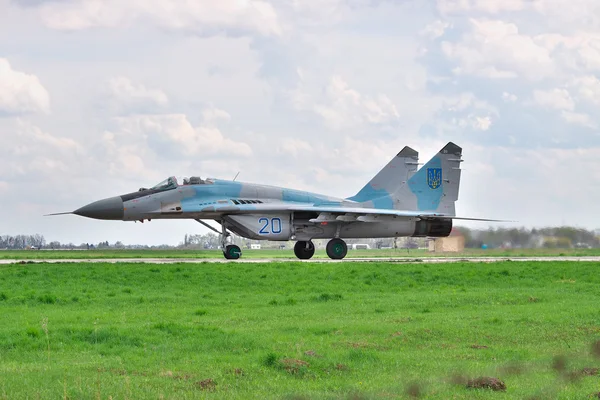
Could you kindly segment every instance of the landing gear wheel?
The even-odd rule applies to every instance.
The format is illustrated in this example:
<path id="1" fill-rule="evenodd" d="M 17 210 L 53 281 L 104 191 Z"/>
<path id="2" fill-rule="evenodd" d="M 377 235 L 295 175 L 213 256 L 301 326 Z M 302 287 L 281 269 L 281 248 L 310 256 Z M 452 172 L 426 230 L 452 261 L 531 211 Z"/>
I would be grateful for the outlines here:
<path id="1" fill-rule="evenodd" d="M 311 259 L 315 252 L 315 247 L 312 241 L 297 241 L 294 247 L 294 252 L 297 258 L 303 260 Z"/>
<path id="2" fill-rule="evenodd" d="M 226 259 L 238 259 L 240 258 L 242 253 L 240 247 L 236 245 L 227 245 L 225 248 L 224 252 L 223 252 Z"/>
<path id="3" fill-rule="evenodd" d="M 343 259 L 347 254 L 348 249 L 346 244 L 343 240 L 338 238 L 334 238 L 327 243 L 326 250 L 328 256 L 332 259 Z"/>

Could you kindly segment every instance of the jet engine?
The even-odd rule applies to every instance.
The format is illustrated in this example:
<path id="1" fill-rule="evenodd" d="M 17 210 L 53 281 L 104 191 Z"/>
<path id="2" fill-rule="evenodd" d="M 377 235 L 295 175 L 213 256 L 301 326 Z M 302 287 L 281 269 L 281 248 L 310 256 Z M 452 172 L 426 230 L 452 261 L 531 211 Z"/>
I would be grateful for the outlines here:
<path id="1" fill-rule="evenodd" d="M 436 219 L 434 220 L 422 220 L 415 223 L 415 231 L 412 237 L 445 237 L 449 236 L 452 230 L 452 219 Z"/>

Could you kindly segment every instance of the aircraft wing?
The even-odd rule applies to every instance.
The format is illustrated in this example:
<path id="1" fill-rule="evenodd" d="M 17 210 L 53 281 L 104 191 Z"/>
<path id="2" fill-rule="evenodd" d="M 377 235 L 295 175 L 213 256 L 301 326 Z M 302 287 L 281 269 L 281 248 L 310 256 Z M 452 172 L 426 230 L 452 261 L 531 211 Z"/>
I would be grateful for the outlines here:
<path id="1" fill-rule="evenodd" d="M 358 207 L 319 205 L 284 203 L 279 203 L 271 204 L 267 203 L 265 204 L 260 204 L 249 207 L 216 207 L 215 211 L 227 214 L 253 214 L 259 212 L 269 213 L 290 211 L 301 212 L 317 212 L 320 216 L 310 221 L 315 223 L 322 222 L 343 221 L 350 222 L 354 221 L 371 222 L 376 222 L 379 217 L 397 217 L 409 219 L 413 218 L 424 219 L 447 219 L 498 222 L 511 222 L 502 220 L 462 217 L 429 212 L 396 210 L 392 209 L 382 209 Z"/>
<path id="2" fill-rule="evenodd" d="M 339 215 L 361 215 L 366 217 L 391 216 L 408 218 L 431 219 L 445 219 L 468 220 L 478 221 L 501 222 L 510 222 L 490 219 L 483 219 L 463 217 L 454 216 L 437 213 L 414 211 L 408 211 L 388 209 L 363 208 L 359 207 L 322 207 L 318 206 L 306 207 L 296 207 L 292 206 L 290 211 L 316 211 L 321 213 L 320 217 L 324 213 Z M 367 221 L 371 219 L 358 217 L 357 220 L 362 220 Z"/>

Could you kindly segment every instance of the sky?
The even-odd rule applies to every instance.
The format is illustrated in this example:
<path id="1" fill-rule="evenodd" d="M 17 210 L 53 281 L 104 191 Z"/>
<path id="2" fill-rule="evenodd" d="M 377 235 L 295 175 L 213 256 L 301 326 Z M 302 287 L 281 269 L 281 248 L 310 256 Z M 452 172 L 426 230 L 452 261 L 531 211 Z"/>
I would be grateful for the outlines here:
<path id="1" fill-rule="evenodd" d="M 279 185 L 342 197 L 352 196 L 406 144 L 417 149 L 424 163 L 450 140 L 463 147 L 463 171 L 457 212 L 460 216 L 516 220 L 514 224 L 493 225 L 536 227 L 566 224 L 591 229 L 600 228 L 600 2 L 593 0 L 130 0 L 0 0 L 0 234 L 42 234 L 49 240 L 78 243 L 120 240 L 125 243 L 178 244 L 186 233 L 205 233 L 206 229 L 193 221 L 155 221 L 144 223 L 92 220 L 76 216 L 42 217 L 45 213 L 71 211 L 92 201 L 148 187 L 172 175 L 231 179 L 240 171 L 238 181 Z M 487 228 L 487 223 L 464 223 L 471 228 Z"/>

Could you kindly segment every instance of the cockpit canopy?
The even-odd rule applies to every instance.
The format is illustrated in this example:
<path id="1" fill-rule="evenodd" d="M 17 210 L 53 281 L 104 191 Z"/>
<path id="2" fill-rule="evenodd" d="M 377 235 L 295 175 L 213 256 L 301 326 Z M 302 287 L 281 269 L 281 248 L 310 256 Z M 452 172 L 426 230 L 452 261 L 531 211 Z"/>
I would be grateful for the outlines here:
<path id="1" fill-rule="evenodd" d="M 157 184 L 150 188 L 150 190 L 155 190 L 160 191 L 172 189 L 177 187 L 178 185 L 177 178 L 173 176 L 166 179 Z"/>
<path id="2" fill-rule="evenodd" d="M 151 190 L 155 192 L 170 190 L 179 187 L 178 179 L 174 176 L 173 176 L 166 179 L 155 185 L 149 189 L 141 188 L 140 191 L 147 190 Z M 189 178 L 183 178 L 183 186 L 191 185 L 212 184 L 215 182 L 212 179 L 208 178 L 204 180 L 198 176 L 192 176 Z"/>
<path id="3" fill-rule="evenodd" d="M 189 178 L 183 178 L 183 185 L 195 185 L 206 184 L 210 184 L 214 183 L 212 179 L 208 178 L 204 180 L 200 177 L 198 176 L 192 176 L 188 179 Z"/>

